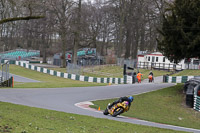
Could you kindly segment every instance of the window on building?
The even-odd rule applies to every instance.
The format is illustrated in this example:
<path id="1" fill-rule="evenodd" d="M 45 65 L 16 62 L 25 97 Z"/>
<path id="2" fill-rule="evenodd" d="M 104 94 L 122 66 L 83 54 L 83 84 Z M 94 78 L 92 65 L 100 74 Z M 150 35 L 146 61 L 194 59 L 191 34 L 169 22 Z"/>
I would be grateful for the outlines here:
<path id="1" fill-rule="evenodd" d="M 165 57 L 163 57 L 163 62 L 165 62 Z"/>
<path id="2" fill-rule="evenodd" d="M 156 57 L 156 62 L 158 62 L 158 57 Z"/>
<path id="3" fill-rule="evenodd" d="M 153 55 L 152 57 L 152 62 L 156 61 L 155 60 L 155 57 Z"/>
<path id="4" fill-rule="evenodd" d="M 148 61 L 150 61 L 150 55 L 148 58 Z"/>
<path id="5" fill-rule="evenodd" d="M 199 60 L 193 60 L 193 64 L 195 65 L 199 65 Z"/>
<path id="6" fill-rule="evenodd" d="M 184 62 L 186 64 L 190 63 L 191 61 L 191 59 L 185 59 Z"/>

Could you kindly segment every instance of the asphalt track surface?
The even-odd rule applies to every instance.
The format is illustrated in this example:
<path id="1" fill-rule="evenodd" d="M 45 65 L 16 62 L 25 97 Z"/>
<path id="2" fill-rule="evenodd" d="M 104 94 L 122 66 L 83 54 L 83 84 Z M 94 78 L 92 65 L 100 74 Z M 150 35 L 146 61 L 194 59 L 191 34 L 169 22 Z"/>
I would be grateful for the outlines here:
<path id="1" fill-rule="evenodd" d="M 162 128 L 191 132 L 200 132 L 200 130 L 188 128 L 174 126 L 145 121 L 132 118 L 124 117 L 116 117 L 116 118 L 109 116 L 105 116 L 99 111 L 95 111 L 91 109 L 88 109 L 86 104 L 82 104 L 82 108 L 75 106 L 79 103 L 86 101 L 91 101 L 99 99 L 104 99 L 113 98 L 130 95 L 135 95 L 148 92 L 153 91 L 164 88 L 174 85 L 174 84 L 147 83 L 146 83 L 138 84 L 116 85 L 96 87 L 85 87 L 63 88 L 50 88 L 16 89 L 0 89 L 0 101 L 4 102 L 8 102 L 16 104 L 24 105 L 41 108 L 59 111 L 70 113 L 85 115 L 100 118 L 104 118 L 118 121 L 144 125 Z M 134 108 L 134 103 L 131 107 Z M 86 107 L 84 110 L 84 106 Z"/>

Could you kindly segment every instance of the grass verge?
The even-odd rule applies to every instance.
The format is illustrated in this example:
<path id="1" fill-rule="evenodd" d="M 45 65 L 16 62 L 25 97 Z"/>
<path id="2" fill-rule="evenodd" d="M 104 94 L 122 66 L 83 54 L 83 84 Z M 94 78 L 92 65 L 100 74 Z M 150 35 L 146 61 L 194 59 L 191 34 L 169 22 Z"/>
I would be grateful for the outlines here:
<path id="1" fill-rule="evenodd" d="M 42 82 L 32 83 L 20 83 L 14 84 L 14 88 L 53 88 L 70 87 L 78 87 L 95 86 L 103 86 L 107 84 L 97 83 L 92 83 L 79 81 L 68 79 L 58 77 L 49 75 L 47 74 L 42 73 L 28 69 L 18 66 L 14 65 L 10 65 L 10 73 L 11 73 L 25 77 L 41 81 Z"/>
<path id="2" fill-rule="evenodd" d="M 196 111 L 195 111 L 191 108 L 186 108 L 185 103 L 184 94 L 182 93 L 183 89 L 183 85 L 182 84 L 178 84 L 178 85 L 160 90 L 152 92 L 134 96 L 136 98 L 135 99 L 129 111 L 123 114 L 125 116 L 132 117 L 155 122 L 162 123 L 179 126 L 188 127 L 193 128 L 200 129 L 200 113 Z M 95 108 L 100 106 L 102 110 L 103 109 L 107 107 L 106 106 L 110 101 L 110 103 L 117 99 L 108 99 L 110 100 L 106 100 L 94 101 L 95 106 L 92 106 Z"/>
<path id="3" fill-rule="evenodd" d="M 200 70 L 184 70 L 178 73 L 173 74 L 172 76 L 200 76 Z"/>
<path id="4" fill-rule="evenodd" d="M 93 117 L 71 114 L 43 109 L 36 108 L 19 105 L 12 104 L 8 103 L 0 102 L 0 132 L 4 132 L 25 133 L 33 132 L 46 133 L 65 133 L 63 132 L 70 133 L 82 133 L 80 132 L 87 133 L 111 133 L 109 132 L 116 133 L 124 132 L 135 133 L 133 132 L 150 133 L 161 132 L 172 133 L 176 132 L 178 133 L 178 131 L 174 131 L 170 130 L 151 127 L 131 124 L 127 123 L 119 122 L 106 119 L 95 118 Z"/>

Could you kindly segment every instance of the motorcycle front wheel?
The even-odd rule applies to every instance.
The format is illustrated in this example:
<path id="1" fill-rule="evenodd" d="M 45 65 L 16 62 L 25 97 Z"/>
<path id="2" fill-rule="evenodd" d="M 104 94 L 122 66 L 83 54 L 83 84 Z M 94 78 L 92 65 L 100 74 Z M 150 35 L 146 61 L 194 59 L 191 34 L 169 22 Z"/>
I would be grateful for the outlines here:
<path id="1" fill-rule="evenodd" d="M 115 117 L 118 115 L 121 115 L 119 114 L 123 113 L 124 109 L 122 108 L 118 109 L 120 110 L 116 109 L 115 110 L 112 116 Z M 117 112 L 117 110 L 118 110 L 118 111 Z"/>

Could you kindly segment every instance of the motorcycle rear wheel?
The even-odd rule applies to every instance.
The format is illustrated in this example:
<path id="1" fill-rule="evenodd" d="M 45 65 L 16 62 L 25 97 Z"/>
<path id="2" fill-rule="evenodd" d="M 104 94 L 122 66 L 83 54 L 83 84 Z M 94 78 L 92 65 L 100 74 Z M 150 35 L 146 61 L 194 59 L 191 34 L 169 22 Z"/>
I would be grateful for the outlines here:
<path id="1" fill-rule="evenodd" d="M 109 113 L 107 107 L 103 112 L 104 115 L 108 115 Z"/>

